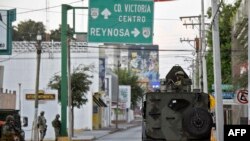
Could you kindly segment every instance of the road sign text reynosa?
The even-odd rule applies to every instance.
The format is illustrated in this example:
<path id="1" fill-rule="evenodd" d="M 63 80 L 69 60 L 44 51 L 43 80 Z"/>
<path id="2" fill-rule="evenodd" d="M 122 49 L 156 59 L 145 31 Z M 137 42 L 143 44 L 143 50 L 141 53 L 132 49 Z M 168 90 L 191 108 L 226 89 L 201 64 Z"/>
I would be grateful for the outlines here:
<path id="1" fill-rule="evenodd" d="M 89 17 L 88 40 L 90 42 L 103 42 L 126 43 L 145 43 L 152 44 L 153 26 L 153 14 L 154 10 L 153 1 L 137 0 L 106 0 L 105 2 L 102 0 L 97 0 L 93 1 L 90 1 L 89 8 Z"/>

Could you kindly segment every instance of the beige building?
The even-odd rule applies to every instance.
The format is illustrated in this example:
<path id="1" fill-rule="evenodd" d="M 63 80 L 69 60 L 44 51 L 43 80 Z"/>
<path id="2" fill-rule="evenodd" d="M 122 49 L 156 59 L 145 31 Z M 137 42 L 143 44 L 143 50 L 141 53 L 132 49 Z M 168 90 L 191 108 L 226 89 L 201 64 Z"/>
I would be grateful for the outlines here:
<path id="1" fill-rule="evenodd" d="M 16 91 L 11 92 L 11 91 L 6 90 L 4 93 L 2 87 L 0 90 L 0 110 L 11 109 L 11 110 L 16 109 Z"/>

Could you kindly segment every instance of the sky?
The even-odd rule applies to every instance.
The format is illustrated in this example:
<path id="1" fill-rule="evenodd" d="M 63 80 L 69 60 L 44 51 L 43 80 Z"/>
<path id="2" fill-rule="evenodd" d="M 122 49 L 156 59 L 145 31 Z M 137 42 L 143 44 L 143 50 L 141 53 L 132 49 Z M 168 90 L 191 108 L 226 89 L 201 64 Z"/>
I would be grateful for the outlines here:
<path id="1" fill-rule="evenodd" d="M 173 0 L 175 1 L 163 2 L 156 2 L 154 6 L 154 31 L 153 44 L 159 45 L 159 66 L 160 78 L 164 78 L 165 76 L 172 67 L 172 66 L 177 65 L 182 66 L 188 75 L 192 72 L 190 70 L 191 61 L 194 57 L 192 51 L 168 51 L 171 50 L 194 50 L 193 42 L 180 42 L 180 38 L 192 40 L 199 35 L 198 26 L 190 27 L 192 26 L 184 26 L 183 23 L 191 23 L 191 19 L 181 20 L 180 21 L 180 17 L 195 16 L 201 15 L 201 0 Z M 61 4 L 67 4 L 77 7 L 88 6 L 88 0 L 0 0 L 0 9 L 11 9 L 16 8 L 17 12 L 16 21 L 12 24 L 16 25 L 22 21 L 26 21 L 30 19 L 38 22 L 43 22 L 49 30 L 57 29 L 61 23 Z M 83 16 L 76 17 L 77 23 L 79 23 L 79 27 L 85 27 L 83 28 L 77 28 L 77 31 L 87 31 L 87 22 L 81 22 L 83 21 L 87 21 L 87 15 L 85 11 L 79 11 Z M 206 15 L 207 8 L 211 6 L 211 0 L 204 0 L 204 12 Z M 225 0 L 225 2 L 231 3 L 236 0 Z M 205 23 L 209 23 L 209 19 L 205 19 Z M 197 20 L 193 20 L 194 24 L 198 22 Z M 46 6 L 51 8 L 46 9 Z M 71 19 L 69 16 L 69 20 Z"/>

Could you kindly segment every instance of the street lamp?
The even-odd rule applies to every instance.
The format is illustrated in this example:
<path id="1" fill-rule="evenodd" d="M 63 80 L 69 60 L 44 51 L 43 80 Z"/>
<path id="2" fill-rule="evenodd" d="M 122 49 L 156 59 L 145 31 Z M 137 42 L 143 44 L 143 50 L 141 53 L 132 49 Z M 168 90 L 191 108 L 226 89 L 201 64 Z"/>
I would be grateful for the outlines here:
<path id="1" fill-rule="evenodd" d="M 39 134 L 37 125 L 38 111 L 38 99 L 39 83 L 39 79 L 40 69 L 41 53 L 41 49 L 42 51 L 41 46 L 42 37 L 39 30 L 36 38 L 37 40 L 37 67 L 36 77 L 35 92 L 35 111 L 34 120 L 33 124 L 34 123 L 33 127 L 34 133 L 33 131 L 34 135 L 34 140 L 36 141 L 40 140 L 38 138 L 38 132 Z"/>

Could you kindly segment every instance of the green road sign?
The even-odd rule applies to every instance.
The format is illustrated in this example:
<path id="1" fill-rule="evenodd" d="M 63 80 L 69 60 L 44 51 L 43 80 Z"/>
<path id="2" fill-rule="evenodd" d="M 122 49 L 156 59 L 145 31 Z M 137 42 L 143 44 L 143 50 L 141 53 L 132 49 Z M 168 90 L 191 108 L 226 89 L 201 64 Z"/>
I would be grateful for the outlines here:
<path id="1" fill-rule="evenodd" d="M 12 22 L 16 20 L 16 9 L 11 9 L 13 10 L 0 10 L 0 55 L 11 55 L 12 51 Z"/>
<path id="2" fill-rule="evenodd" d="M 153 28 L 153 22 L 154 4 L 153 0 L 90 0 L 89 3 L 88 38 L 88 42 L 98 42 L 121 43 L 133 43 L 152 44 Z"/>

